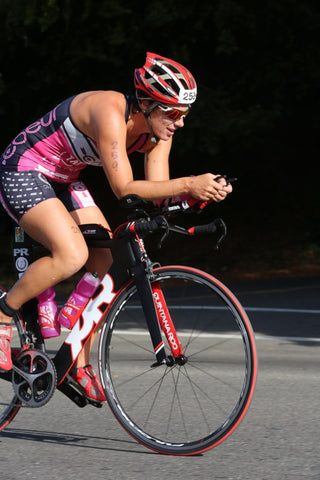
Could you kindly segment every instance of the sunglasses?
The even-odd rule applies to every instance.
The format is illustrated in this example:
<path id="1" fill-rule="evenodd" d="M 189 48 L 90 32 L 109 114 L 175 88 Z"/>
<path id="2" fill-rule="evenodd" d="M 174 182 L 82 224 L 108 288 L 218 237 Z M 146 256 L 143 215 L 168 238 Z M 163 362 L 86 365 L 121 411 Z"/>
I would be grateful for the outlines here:
<path id="1" fill-rule="evenodd" d="M 158 109 L 159 108 L 164 112 L 165 116 L 173 121 L 177 121 L 181 118 L 185 118 L 189 113 L 190 111 L 190 107 L 188 110 L 184 111 L 182 111 L 178 109 L 173 108 L 163 105 L 158 105 Z"/>

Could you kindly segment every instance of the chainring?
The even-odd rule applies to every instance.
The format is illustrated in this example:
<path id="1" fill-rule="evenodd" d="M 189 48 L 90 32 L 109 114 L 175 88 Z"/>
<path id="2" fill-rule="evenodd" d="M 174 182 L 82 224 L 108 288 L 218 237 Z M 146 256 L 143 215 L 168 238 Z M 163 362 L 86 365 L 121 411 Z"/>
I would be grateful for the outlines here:
<path id="1" fill-rule="evenodd" d="M 33 408 L 42 407 L 52 398 L 57 384 L 57 378 L 55 366 L 50 358 L 44 352 L 31 348 L 21 352 L 16 356 L 13 367 L 13 374 L 12 383 L 14 391 L 18 399 L 22 401 L 24 405 Z"/>

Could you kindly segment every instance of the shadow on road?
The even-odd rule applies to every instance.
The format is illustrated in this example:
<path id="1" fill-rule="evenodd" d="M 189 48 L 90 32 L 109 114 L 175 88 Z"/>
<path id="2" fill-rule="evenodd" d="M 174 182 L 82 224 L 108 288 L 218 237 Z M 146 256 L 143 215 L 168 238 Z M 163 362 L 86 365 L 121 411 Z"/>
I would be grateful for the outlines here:
<path id="1" fill-rule="evenodd" d="M 9 438 L 29 441 L 43 443 L 63 445 L 80 448 L 78 447 L 110 451 L 115 451 L 131 453 L 135 452 L 134 447 L 138 445 L 135 441 L 133 441 L 107 437 L 99 437 L 62 432 L 42 431 L 36 430 L 22 429 L 6 428 L 0 435 L 0 444 L 3 438 Z M 150 450 L 143 450 L 137 449 L 136 453 L 141 455 L 141 453 L 158 455 L 157 453 Z M 97 446 L 97 443 L 101 443 L 101 446 Z"/>

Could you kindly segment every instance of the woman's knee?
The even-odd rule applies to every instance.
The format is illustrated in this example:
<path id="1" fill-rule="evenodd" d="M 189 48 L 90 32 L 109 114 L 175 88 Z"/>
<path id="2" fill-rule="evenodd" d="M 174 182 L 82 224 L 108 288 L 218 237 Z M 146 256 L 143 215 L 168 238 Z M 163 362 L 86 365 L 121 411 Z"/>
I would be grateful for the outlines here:
<path id="1" fill-rule="evenodd" d="M 59 252 L 53 252 L 52 256 L 54 261 L 59 264 L 60 268 L 59 268 L 64 278 L 68 278 L 78 272 L 86 263 L 88 259 L 89 254 L 87 246 L 85 244 L 81 246 L 77 246 L 77 248 L 70 248 L 66 247 Z"/>

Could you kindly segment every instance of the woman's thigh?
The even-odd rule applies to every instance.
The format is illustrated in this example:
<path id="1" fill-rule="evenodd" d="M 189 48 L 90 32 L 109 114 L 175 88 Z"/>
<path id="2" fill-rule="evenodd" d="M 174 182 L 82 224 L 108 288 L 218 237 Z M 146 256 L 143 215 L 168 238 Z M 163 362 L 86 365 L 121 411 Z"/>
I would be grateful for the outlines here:
<path id="1" fill-rule="evenodd" d="M 39 203 L 26 212 L 21 218 L 19 223 L 29 236 L 45 247 L 54 255 L 66 256 L 70 255 L 73 257 L 84 257 L 84 262 L 87 255 L 87 248 L 81 232 L 78 227 L 77 223 L 59 199 L 55 198 L 50 198 Z"/>

